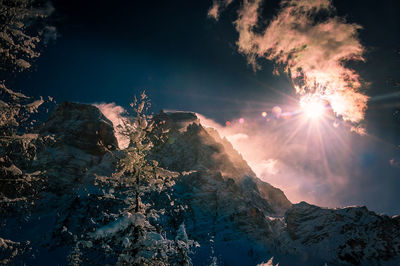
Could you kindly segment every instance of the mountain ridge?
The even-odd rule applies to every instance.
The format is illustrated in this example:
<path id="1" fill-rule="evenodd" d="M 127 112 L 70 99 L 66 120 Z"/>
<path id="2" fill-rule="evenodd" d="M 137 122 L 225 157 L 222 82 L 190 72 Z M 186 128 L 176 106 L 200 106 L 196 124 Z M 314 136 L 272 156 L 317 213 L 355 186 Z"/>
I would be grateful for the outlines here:
<path id="1" fill-rule="evenodd" d="M 166 142 L 156 147 L 152 157 L 164 168 L 179 173 L 175 184 L 167 193 L 156 197 L 156 206 L 166 209 L 161 222 L 170 234 L 184 221 L 189 237 L 201 243 L 192 256 L 194 265 L 203 265 L 214 261 L 222 265 L 256 265 L 270 260 L 274 264 L 287 265 L 327 264 L 379 264 L 396 265 L 400 260 L 400 219 L 375 214 L 364 207 L 333 209 L 322 208 L 305 203 L 292 204 L 280 190 L 258 179 L 246 162 L 227 140 L 220 137 L 216 130 L 203 127 L 194 113 L 160 113 L 154 117 L 154 121 L 163 121 L 169 130 Z M 0 239 L 0 261 L 6 263 L 35 265 L 51 260 L 63 265 L 67 263 L 66 258 L 76 235 L 92 230 L 95 225 L 90 223 L 90 217 L 103 209 L 111 209 L 116 206 L 110 198 L 100 204 L 98 199 L 103 194 L 93 184 L 95 176 L 112 174 L 115 170 L 116 156 L 119 152 L 112 124 L 96 107 L 82 104 L 61 103 L 35 134 L 17 135 L 2 137 L 0 147 L 1 187 L 11 187 L 11 180 L 37 179 L 33 184 L 26 182 L 12 192 L 9 188 L 7 196 L 2 189 Z M 101 263 L 93 257 L 93 264 Z"/>

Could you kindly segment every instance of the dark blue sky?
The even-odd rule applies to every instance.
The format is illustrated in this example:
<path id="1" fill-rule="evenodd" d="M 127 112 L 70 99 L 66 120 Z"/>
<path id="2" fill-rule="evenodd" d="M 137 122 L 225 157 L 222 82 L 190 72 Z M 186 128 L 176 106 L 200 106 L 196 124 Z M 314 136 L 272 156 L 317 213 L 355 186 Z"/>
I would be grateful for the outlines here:
<path id="1" fill-rule="evenodd" d="M 52 96 L 59 102 L 66 100 L 88 103 L 113 102 L 126 108 L 134 95 L 145 89 L 152 99 L 153 110 L 170 109 L 196 111 L 220 122 L 243 116 L 256 116 L 275 105 L 287 105 L 287 95 L 295 96 L 289 79 L 285 75 L 272 76 L 272 62 L 260 61 L 263 69 L 255 73 L 247 63 L 246 58 L 237 52 L 236 42 L 238 35 L 232 23 L 236 18 L 240 1 L 236 1 L 222 14 L 219 23 L 207 18 L 207 12 L 211 5 L 211 0 L 134 1 L 118 0 L 111 1 L 93 0 L 53 0 L 55 11 L 50 21 L 58 28 L 59 38 L 45 49 L 32 71 L 22 73 L 7 81 L 8 86 L 34 96 Z M 360 32 L 360 40 L 366 48 L 366 62 L 352 65 L 371 86 L 365 91 L 371 98 L 365 120 L 370 138 L 361 140 L 368 143 L 357 156 L 364 165 L 354 169 L 360 177 L 356 182 L 358 187 L 374 191 L 375 196 L 365 196 L 364 190 L 359 190 L 357 204 L 366 204 L 378 210 L 398 212 L 397 202 L 400 198 L 398 191 L 400 183 L 400 168 L 388 168 L 388 159 L 400 157 L 400 153 L 396 146 L 400 144 L 400 113 L 397 121 L 394 114 L 400 107 L 400 2 L 391 0 L 333 0 L 338 15 L 346 18 L 348 22 L 360 24 L 363 28 Z M 263 15 L 266 20 L 271 19 L 279 7 L 279 0 L 265 1 Z M 344 197 L 352 198 L 351 187 Z M 369 178 L 361 178 L 366 170 Z M 346 199 L 344 203 L 353 203 Z M 395 179 L 399 172 L 399 180 Z M 379 201 L 384 196 L 385 200 Z"/>
<path id="2" fill-rule="evenodd" d="M 12 85 L 32 95 L 52 95 L 59 101 L 68 100 L 84 102 L 114 102 L 126 106 L 133 94 L 145 88 L 152 98 L 154 109 L 184 109 L 200 112 L 220 121 L 237 116 L 240 112 L 262 109 L 262 102 L 282 102 L 281 93 L 292 94 L 291 84 L 285 76 L 277 77 L 272 75 L 272 63 L 263 61 L 263 69 L 255 74 L 246 62 L 246 58 L 237 52 L 236 45 L 237 35 L 232 24 L 237 15 L 238 1 L 225 12 L 218 23 L 205 17 L 212 1 L 105 1 L 53 0 L 56 11 L 53 16 L 53 23 L 57 26 L 60 36 L 57 41 L 44 50 L 33 71 L 19 75 Z M 360 34 L 361 41 L 367 48 L 367 63 L 359 63 L 355 66 L 365 80 L 373 83 L 367 93 L 372 96 L 400 91 L 390 79 L 400 80 L 399 68 L 400 26 L 399 5 L 392 0 L 377 1 L 334 1 L 338 14 L 364 27 Z M 394 105 L 399 105 L 399 98 L 386 100 L 391 103 L 389 109 L 380 102 L 371 104 L 370 110 L 377 109 L 370 117 L 379 116 L 378 122 L 384 120 L 391 124 Z M 264 10 L 264 17 L 269 20 L 279 7 L 279 1 L 267 1 Z"/>

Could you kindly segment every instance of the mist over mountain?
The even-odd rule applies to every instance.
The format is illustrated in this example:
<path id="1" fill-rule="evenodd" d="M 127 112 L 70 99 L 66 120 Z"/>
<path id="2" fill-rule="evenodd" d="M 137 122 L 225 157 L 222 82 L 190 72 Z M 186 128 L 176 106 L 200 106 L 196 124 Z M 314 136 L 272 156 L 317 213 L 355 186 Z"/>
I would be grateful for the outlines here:
<path id="1" fill-rule="evenodd" d="M 141 203 L 150 207 L 151 213 L 157 213 L 146 220 L 149 224 L 142 245 L 146 246 L 146 251 L 139 256 L 148 260 L 159 258 L 159 253 L 168 246 L 162 263 L 176 265 L 185 265 L 179 262 L 181 246 L 190 247 L 189 260 L 193 265 L 256 265 L 264 263 L 268 265 L 321 265 L 325 263 L 337 265 L 370 264 L 397 265 L 400 261 L 400 221 L 398 216 L 379 215 L 363 207 L 352 207 L 337 209 L 322 208 L 303 202 L 293 205 L 281 190 L 259 179 L 247 163 L 226 138 L 222 137 L 216 129 L 205 127 L 194 112 L 160 112 L 151 119 L 156 126 L 150 133 L 153 144 L 147 160 L 157 166 L 157 176 L 167 174 L 173 178 L 165 190 L 152 190 L 143 194 Z M 134 211 L 122 212 L 129 203 L 119 201 L 118 188 L 105 186 L 104 180 L 117 180 L 118 162 L 126 148 L 120 148 L 116 134 L 117 128 L 96 106 L 69 102 L 58 103 L 49 114 L 43 108 L 47 103 L 32 105 L 35 100 L 2 87 L 1 92 L 2 111 L 15 107 L 15 120 L 1 128 L 15 128 L 19 115 L 25 112 L 44 113 L 31 127 L 20 128 L 16 131 L 3 131 L 0 141 L 0 200 L 0 263 L 15 265 L 44 265 L 50 261 L 60 265 L 119 263 L 121 258 L 114 255 L 130 245 L 125 239 L 130 229 L 141 225 Z M 156 128 L 166 133 L 165 138 L 158 140 Z M 105 243 L 115 252 L 108 253 Z"/>
<path id="2" fill-rule="evenodd" d="M 136 266 L 201 265 L 400 265 L 400 146 L 399 3 L 391 0 L 374 1 L 300 0 L 214 0 L 204 1 L 0 0 L 0 265 L 132 265 Z"/>

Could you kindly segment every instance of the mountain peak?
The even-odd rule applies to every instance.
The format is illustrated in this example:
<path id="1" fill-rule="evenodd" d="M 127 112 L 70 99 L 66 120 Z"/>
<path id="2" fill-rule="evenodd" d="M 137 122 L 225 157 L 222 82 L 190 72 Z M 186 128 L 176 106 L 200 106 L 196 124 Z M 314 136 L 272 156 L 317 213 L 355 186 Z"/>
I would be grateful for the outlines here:
<path id="1" fill-rule="evenodd" d="M 113 150 L 118 147 L 117 140 L 114 134 L 112 122 L 105 117 L 96 106 L 70 102 L 63 102 L 53 111 L 48 119 L 40 129 L 41 134 L 55 134 L 58 141 L 64 142 L 67 144 L 83 150 L 91 154 L 97 155 L 105 153 L 106 149 Z"/>
<path id="2" fill-rule="evenodd" d="M 227 139 L 221 138 L 217 130 L 203 126 L 194 112 L 162 112 L 154 117 L 155 122 L 169 130 L 166 141 L 155 145 L 150 159 L 157 161 L 159 166 L 167 170 L 177 172 L 173 186 L 163 194 L 155 195 L 155 206 L 165 214 L 160 217 L 160 223 L 167 234 L 175 233 L 178 226 L 184 222 L 188 236 L 199 242 L 200 246 L 192 256 L 194 264 L 202 265 L 212 255 L 218 257 L 218 261 L 230 265 L 255 265 L 272 258 L 281 265 L 304 265 L 329 263 L 336 264 L 361 264 L 365 262 L 393 262 L 399 259 L 400 218 L 376 214 L 363 207 L 336 209 L 321 208 L 304 202 L 292 204 L 280 189 L 258 179 L 247 163 Z M 78 103 L 64 102 L 55 109 L 36 135 L 28 136 L 8 136 L 0 138 L 0 168 L 4 176 L 0 176 L 0 187 L 14 188 L 13 193 L 0 190 L 0 217 L 3 225 L 0 229 L 0 254 L 21 252 L 15 261 L 42 265 L 49 257 L 61 264 L 66 264 L 66 257 L 74 242 L 73 237 L 92 231 L 98 225 L 91 217 L 98 215 L 110 222 L 119 210 L 110 192 L 96 186 L 96 177 L 112 177 L 116 170 L 116 160 L 124 152 L 118 148 L 112 123 L 95 106 Z M 19 204 L 29 210 L 29 217 L 15 210 Z M 23 181 L 22 186 L 11 185 L 10 180 Z M 38 182 L 26 186 L 32 179 Z"/>

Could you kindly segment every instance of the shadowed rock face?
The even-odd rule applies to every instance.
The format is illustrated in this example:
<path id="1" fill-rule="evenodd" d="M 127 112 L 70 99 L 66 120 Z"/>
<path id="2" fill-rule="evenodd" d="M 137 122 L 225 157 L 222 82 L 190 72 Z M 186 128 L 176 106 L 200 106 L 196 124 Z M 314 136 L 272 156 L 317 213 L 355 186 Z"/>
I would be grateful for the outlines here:
<path id="1" fill-rule="evenodd" d="M 114 150 L 118 147 L 117 140 L 114 134 L 112 122 L 107 119 L 100 111 L 99 109 L 91 105 L 67 102 L 62 102 L 53 112 L 40 131 L 41 134 L 46 134 L 50 133 L 56 135 L 57 141 L 73 146 L 90 154 L 95 155 L 100 155 L 105 153 L 106 149 L 110 150 Z"/>
<path id="2" fill-rule="evenodd" d="M 199 124 L 199 120 L 196 115 L 195 113 L 189 112 L 171 112 L 167 113 L 168 116 L 173 122 L 177 124 L 182 123 L 195 123 Z"/>
<path id="3" fill-rule="evenodd" d="M 282 265 L 380 265 L 400 265 L 400 218 L 376 214 L 363 207 L 336 209 L 327 209 L 303 203 L 292 205 L 282 191 L 258 179 L 246 162 L 227 140 L 220 137 L 217 131 L 202 126 L 194 113 L 161 113 L 155 117 L 156 122 L 163 122 L 169 130 L 167 142 L 156 145 L 153 157 L 164 167 L 181 173 L 168 193 L 154 195 L 157 208 L 165 210 L 167 215 L 162 218 L 163 229 L 174 236 L 177 227 L 184 221 L 189 237 L 201 243 L 192 258 L 196 266 L 208 264 L 210 255 L 217 257 L 219 265 L 254 265 L 268 261 L 273 255 L 275 263 Z M 50 260 L 62 265 L 67 265 L 66 257 L 73 244 L 72 234 L 80 235 L 92 231 L 97 225 L 90 219 L 105 212 L 119 212 L 118 204 L 110 198 L 106 200 L 102 196 L 104 192 L 93 185 L 94 175 L 111 176 L 115 171 L 116 156 L 122 152 L 117 147 L 112 125 L 95 106 L 65 102 L 58 106 L 40 130 L 40 134 L 0 136 L 0 225 L 0 264 L 13 260 L 14 264 L 43 265 Z M 93 258 L 93 264 L 105 264 L 96 252 Z M 15 253 L 22 257 L 14 258 Z"/>
<path id="4" fill-rule="evenodd" d="M 157 120 L 163 120 L 170 130 L 168 142 L 155 154 L 156 159 L 165 167 L 171 170 L 180 172 L 187 171 L 198 171 L 211 178 L 215 176 L 220 176 L 224 180 L 228 182 L 233 182 L 240 192 L 236 196 L 245 198 L 251 201 L 253 205 L 266 215 L 275 215 L 282 216 L 287 209 L 290 208 L 291 204 L 282 191 L 258 179 L 247 163 L 226 139 L 222 139 L 219 135 L 217 131 L 211 128 L 205 128 L 199 124 L 197 117 L 194 113 L 177 112 L 179 113 L 162 113 L 154 118 Z M 186 124 L 182 127 L 183 120 Z"/>
<path id="5" fill-rule="evenodd" d="M 285 214 L 285 220 L 287 224 L 286 231 L 293 242 L 284 248 L 293 253 L 295 248 L 300 255 L 302 253 L 317 257 L 318 256 L 337 264 L 348 264 L 359 265 L 368 262 L 372 265 L 380 264 L 379 261 L 388 261 L 399 256 L 400 250 L 400 220 L 397 216 L 392 218 L 385 215 L 378 215 L 364 207 L 350 207 L 339 209 L 329 209 L 311 205 L 305 202 L 293 205 Z M 398 265 L 394 260 L 391 265 Z"/>
<path id="6" fill-rule="evenodd" d="M 214 232 L 213 238 L 217 246 L 216 251 L 224 254 L 224 244 L 229 245 L 229 253 L 223 255 L 223 261 L 236 265 L 237 261 L 229 261 L 232 252 L 239 252 L 232 244 L 239 239 L 252 238 L 247 248 L 261 242 L 266 244 L 266 250 L 273 250 L 275 261 L 283 265 L 322 265 L 327 262 L 336 265 L 348 265 L 386 262 L 390 265 L 398 265 L 400 250 L 400 229 L 399 218 L 392 218 L 369 211 L 364 207 L 337 209 L 326 209 L 304 203 L 291 205 L 282 191 L 258 179 L 254 173 L 240 155 L 227 140 L 221 138 L 215 130 L 203 127 L 193 119 L 182 129 L 169 114 L 162 114 L 162 118 L 171 130 L 169 134 L 169 140 L 156 155 L 158 161 L 165 167 L 186 174 L 178 181 L 177 194 L 181 190 L 185 197 L 176 194 L 177 198 L 186 198 L 186 204 L 191 207 L 191 216 L 184 219 L 189 231 L 196 239 L 202 239 L 207 233 Z"/>
<path id="7" fill-rule="evenodd" d="M 187 127 L 192 124 L 195 124 L 200 125 L 200 121 L 194 112 L 185 112 L 181 111 L 177 112 L 166 112 L 162 111 L 154 117 L 154 120 L 158 123 L 162 121 L 164 122 L 166 127 L 169 129 L 174 132 L 181 132 L 186 131 Z"/>

